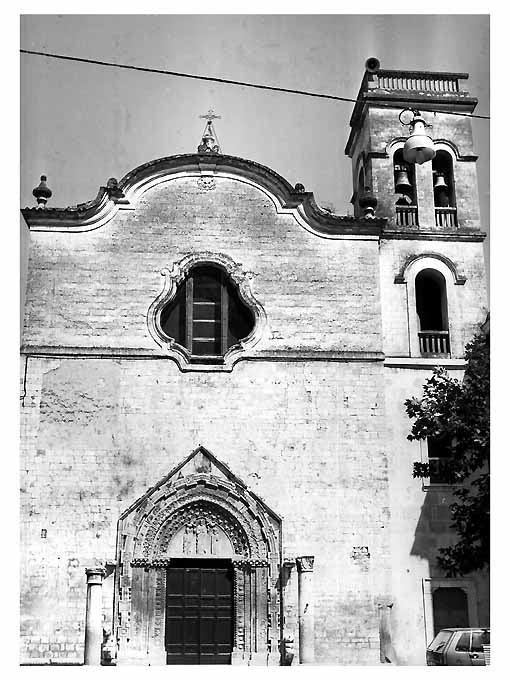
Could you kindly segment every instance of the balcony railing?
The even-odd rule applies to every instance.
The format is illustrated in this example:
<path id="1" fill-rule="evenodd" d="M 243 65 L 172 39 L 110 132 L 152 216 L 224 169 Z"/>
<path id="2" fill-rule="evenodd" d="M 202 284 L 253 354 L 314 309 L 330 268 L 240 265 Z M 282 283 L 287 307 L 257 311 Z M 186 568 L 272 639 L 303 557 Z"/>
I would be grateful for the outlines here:
<path id="1" fill-rule="evenodd" d="M 422 356 L 449 356 L 450 352 L 449 335 L 449 331 L 419 331 L 418 334 L 419 338 L 420 350 Z"/>
<path id="2" fill-rule="evenodd" d="M 396 222 L 398 226 L 418 226 L 418 210 L 417 206 L 400 206 L 396 205 Z"/>
<path id="3" fill-rule="evenodd" d="M 381 71 L 374 74 L 375 86 L 384 89 L 409 90 L 414 90 L 430 92 L 439 92 L 458 93 L 459 89 L 458 76 L 463 74 L 447 74 L 419 72 L 420 73 L 391 71 Z"/>
<path id="4" fill-rule="evenodd" d="M 455 207 L 435 207 L 435 222 L 436 226 L 445 227 L 457 227 L 457 215 Z"/>

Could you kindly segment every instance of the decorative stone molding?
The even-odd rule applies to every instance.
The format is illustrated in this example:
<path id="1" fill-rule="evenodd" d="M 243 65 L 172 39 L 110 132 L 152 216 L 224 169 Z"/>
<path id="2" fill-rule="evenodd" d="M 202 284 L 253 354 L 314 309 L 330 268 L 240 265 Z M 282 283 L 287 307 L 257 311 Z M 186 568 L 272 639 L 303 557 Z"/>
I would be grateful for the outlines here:
<path id="1" fill-rule="evenodd" d="M 466 154 L 462 155 L 459 151 L 458 147 L 450 140 L 445 139 L 441 138 L 433 139 L 436 150 L 444 150 L 448 152 L 452 157 L 453 161 L 470 162 L 475 162 L 478 158 L 478 156 L 473 154 Z"/>
<path id="2" fill-rule="evenodd" d="M 162 269 L 160 273 L 165 278 L 162 291 L 149 307 L 147 321 L 149 332 L 157 344 L 168 352 L 169 357 L 175 360 L 182 371 L 220 370 L 231 371 L 237 360 L 256 345 L 263 336 L 267 325 L 267 319 L 265 311 L 262 306 L 253 295 L 251 284 L 254 274 L 243 270 L 242 266 L 226 255 L 209 251 L 202 251 L 188 255 L 171 267 Z M 255 319 L 254 328 L 248 336 L 229 348 L 223 357 L 223 364 L 191 363 L 191 355 L 190 351 L 163 333 L 160 324 L 160 316 L 163 309 L 176 295 L 178 286 L 188 275 L 194 266 L 211 264 L 221 267 L 236 286 L 242 300 L 251 310 Z"/>
<path id="3" fill-rule="evenodd" d="M 455 285 L 465 285 L 467 278 L 459 271 L 459 267 L 451 260 L 442 254 L 434 252 L 426 252 L 416 255 L 410 255 L 404 262 L 395 276 L 394 281 L 395 284 L 402 284 L 406 283 L 407 270 L 416 262 L 424 258 L 433 258 L 439 260 L 449 268 L 454 278 Z"/>
<path id="4" fill-rule="evenodd" d="M 100 567 L 94 567 L 85 569 L 87 578 L 87 584 L 101 584 L 105 574 L 104 568 Z"/>
<path id="5" fill-rule="evenodd" d="M 299 659 L 301 664 L 313 664 L 315 659 L 314 611 L 313 572 L 314 560 L 314 556 L 301 556 L 296 558 L 298 573 L 298 602 L 299 636 Z"/>
<path id="6" fill-rule="evenodd" d="M 119 520 L 115 612 L 116 636 L 119 643 L 119 663 L 128 663 L 143 656 L 143 649 L 152 650 L 149 655 L 145 651 L 145 661 L 164 658 L 164 626 L 165 574 L 174 559 L 213 557 L 231 560 L 234 572 L 234 663 L 253 663 L 254 653 L 260 663 L 273 663 L 280 639 L 280 545 L 281 519 L 222 463 L 203 447 L 199 447 L 126 511 Z M 141 625 L 149 598 L 156 608 L 154 618 Z"/>
<path id="7" fill-rule="evenodd" d="M 109 222 L 120 210 L 135 210 L 138 200 L 145 192 L 161 183 L 184 177 L 224 177 L 252 184 L 271 197 L 279 212 L 292 214 L 301 226 L 315 235 L 328 238 L 361 237 L 378 238 L 387 220 L 382 218 L 367 220 L 350 216 L 336 215 L 320 209 L 316 203 L 312 192 L 302 191 L 302 186 L 294 187 L 280 175 L 269 168 L 255 162 L 237 157 L 213 153 L 197 153 L 171 156 L 153 160 L 132 170 L 113 186 L 101 187 L 96 198 L 88 202 L 66 208 L 24 208 L 22 213 L 30 229 L 40 231 L 82 232 L 98 228 Z"/>
<path id="8" fill-rule="evenodd" d="M 298 572 L 302 573 L 303 572 L 312 572 L 314 565 L 314 556 L 302 556 L 300 557 L 296 557 L 296 561 Z"/>
<path id="9" fill-rule="evenodd" d="M 212 191 L 216 189 L 216 179 L 212 176 L 202 176 L 197 179 L 197 186 L 201 192 L 205 192 Z"/>
<path id="10" fill-rule="evenodd" d="M 247 568 L 264 567 L 268 567 L 271 565 L 267 559 L 238 559 L 236 558 L 232 560 L 233 566 L 239 568 Z"/>

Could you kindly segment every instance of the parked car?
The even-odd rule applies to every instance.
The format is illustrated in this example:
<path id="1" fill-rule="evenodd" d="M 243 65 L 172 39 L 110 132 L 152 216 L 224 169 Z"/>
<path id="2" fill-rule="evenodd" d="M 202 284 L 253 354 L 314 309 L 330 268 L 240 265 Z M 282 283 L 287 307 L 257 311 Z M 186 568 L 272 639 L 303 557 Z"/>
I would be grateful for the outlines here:
<path id="1" fill-rule="evenodd" d="M 486 628 L 447 628 L 439 631 L 427 648 L 426 661 L 428 666 L 442 665 L 453 666 L 457 665 L 478 666 L 488 665 L 490 656 L 490 630 Z"/>

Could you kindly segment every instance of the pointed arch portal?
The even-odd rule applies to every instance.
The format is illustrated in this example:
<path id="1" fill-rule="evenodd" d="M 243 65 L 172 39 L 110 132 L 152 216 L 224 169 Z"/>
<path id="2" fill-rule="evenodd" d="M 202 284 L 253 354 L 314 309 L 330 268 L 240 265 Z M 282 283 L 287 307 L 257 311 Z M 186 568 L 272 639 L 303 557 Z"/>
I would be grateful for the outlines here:
<path id="1" fill-rule="evenodd" d="M 199 448 L 126 511 L 119 520 L 117 543 L 117 570 L 115 594 L 115 618 L 119 665 L 159 665 L 178 663 L 223 663 L 263 665 L 279 664 L 280 618 L 279 576 L 281 564 L 281 520 L 224 465 L 203 447 Z"/>

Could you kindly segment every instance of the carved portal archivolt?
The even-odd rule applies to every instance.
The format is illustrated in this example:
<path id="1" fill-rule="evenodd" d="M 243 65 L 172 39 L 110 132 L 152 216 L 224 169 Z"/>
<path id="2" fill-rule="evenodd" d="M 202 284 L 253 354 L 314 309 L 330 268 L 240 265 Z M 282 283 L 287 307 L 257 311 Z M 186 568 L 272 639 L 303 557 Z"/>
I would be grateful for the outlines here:
<path id="1" fill-rule="evenodd" d="M 167 663 L 164 643 L 166 570 L 175 560 L 207 558 L 231 561 L 234 575 L 234 638 L 232 663 L 279 664 L 280 623 L 279 618 L 280 601 L 279 584 L 280 563 L 280 519 L 237 478 L 205 449 L 198 449 L 179 467 L 152 489 L 123 515 L 119 523 L 115 614 L 119 664 L 147 663 L 154 665 Z"/>

